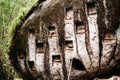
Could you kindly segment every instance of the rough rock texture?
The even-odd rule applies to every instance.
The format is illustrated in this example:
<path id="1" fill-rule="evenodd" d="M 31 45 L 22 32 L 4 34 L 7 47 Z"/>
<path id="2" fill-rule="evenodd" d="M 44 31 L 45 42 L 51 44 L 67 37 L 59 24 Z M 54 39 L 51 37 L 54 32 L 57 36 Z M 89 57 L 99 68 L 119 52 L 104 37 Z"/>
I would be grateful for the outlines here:
<path id="1" fill-rule="evenodd" d="M 37 5 L 36 7 L 32 7 L 31 9 L 21 22 L 16 28 L 10 50 L 10 57 L 11 61 L 14 66 L 22 75 L 25 80 L 90 80 L 96 78 L 94 77 L 103 78 L 108 78 L 112 76 L 113 75 L 119 75 L 120 63 L 119 64 L 120 56 L 120 21 L 119 23 L 120 17 L 120 9 L 119 11 L 120 5 L 120 1 L 118 0 L 62 0 L 45 0 L 43 1 L 39 0 Z"/>
<path id="2" fill-rule="evenodd" d="M 7 79 L 6 75 L 7 77 L 7 74 L 4 70 L 2 64 L 3 66 L 3 63 L 0 58 L 0 79 L 2 80 L 6 80 Z M 0 53 L 1 55 L 1 51 Z"/>

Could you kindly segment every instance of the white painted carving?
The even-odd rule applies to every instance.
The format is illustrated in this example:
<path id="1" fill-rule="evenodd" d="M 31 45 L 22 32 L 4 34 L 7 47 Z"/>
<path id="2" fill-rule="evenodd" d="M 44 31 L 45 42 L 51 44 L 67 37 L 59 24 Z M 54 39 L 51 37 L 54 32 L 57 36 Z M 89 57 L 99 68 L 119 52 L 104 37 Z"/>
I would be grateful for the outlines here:
<path id="1" fill-rule="evenodd" d="M 92 60 L 92 64 L 94 67 L 98 67 L 96 66 L 99 65 L 99 35 L 97 21 L 97 14 L 93 14 L 95 15 L 89 15 L 88 18 L 89 31 L 90 35 L 89 33 L 90 37 L 90 44 L 92 49 L 93 55 L 91 55 Z"/>
<path id="2" fill-rule="evenodd" d="M 36 56 L 35 65 L 38 72 L 43 72 L 44 70 L 44 53 L 36 53 Z"/>
<path id="3" fill-rule="evenodd" d="M 81 32 L 83 33 L 79 34 L 76 35 L 77 39 L 77 43 L 79 56 L 80 56 L 85 67 L 88 71 L 92 69 L 90 68 L 91 66 L 90 58 L 89 57 L 86 49 L 85 38 L 85 31 L 84 34 L 82 30 Z"/>
<path id="4" fill-rule="evenodd" d="M 31 33 L 30 32 L 28 39 L 29 51 L 29 61 L 35 61 L 35 47 L 36 49 L 35 44 L 35 35 L 34 35 Z"/>
<path id="5" fill-rule="evenodd" d="M 50 36 L 48 39 L 49 47 L 50 51 L 49 49 L 50 53 L 49 60 L 50 68 L 50 72 L 52 75 L 54 79 L 54 80 L 58 79 L 62 79 L 63 77 L 62 65 L 61 54 L 59 48 L 59 46 L 58 33 L 55 25 L 55 30 L 53 30 L 55 34 L 54 36 Z M 58 55 L 60 56 L 56 58 L 58 59 L 53 59 L 57 57 L 53 57 Z"/>

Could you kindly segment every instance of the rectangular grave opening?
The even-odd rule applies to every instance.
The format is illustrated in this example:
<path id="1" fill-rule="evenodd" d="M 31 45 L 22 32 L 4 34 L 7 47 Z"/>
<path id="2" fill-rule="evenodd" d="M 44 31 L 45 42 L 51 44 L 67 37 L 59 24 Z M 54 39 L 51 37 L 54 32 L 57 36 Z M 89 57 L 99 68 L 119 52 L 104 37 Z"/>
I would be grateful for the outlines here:
<path id="1" fill-rule="evenodd" d="M 68 20 L 69 20 L 73 19 L 74 15 L 73 17 L 73 7 L 72 6 L 68 6 L 68 8 L 67 6 L 65 10 L 66 12 L 65 17 L 66 15 L 65 19 Z"/>
<path id="2" fill-rule="evenodd" d="M 79 34 L 85 33 L 85 29 L 84 22 L 77 22 L 75 23 L 76 27 L 76 32 L 77 36 Z"/>
<path id="3" fill-rule="evenodd" d="M 47 1 L 45 0 L 38 0 L 41 2 Z"/>
<path id="4" fill-rule="evenodd" d="M 61 60 L 60 55 L 53 55 L 52 58 L 52 63 L 54 67 L 56 65 L 57 66 L 61 64 Z"/>
<path id="5" fill-rule="evenodd" d="M 87 3 L 87 11 L 88 15 L 92 15 L 97 13 L 95 3 L 94 1 Z"/>
<path id="6" fill-rule="evenodd" d="M 107 43 L 115 43 L 116 39 L 116 36 L 114 31 L 108 31 L 110 32 L 106 32 L 104 36 L 104 42 Z"/>
<path id="7" fill-rule="evenodd" d="M 25 54 L 24 54 L 21 52 L 18 53 L 19 59 L 24 59 L 25 58 Z"/>
<path id="8" fill-rule="evenodd" d="M 32 38 L 36 37 L 35 36 L 35 30 L 36 29 L 32 28 L 27 30 L 29 31 L 28 34 L 29 32 L 29 37 Z"/>
<path id="9" fill-rule="evenodd" d="M 71 40 L 65 40 L 65 50 L 73 50 L 73 41 Z"/>
<path id="10" fill-rule="evenodd" d="M 36 43 L 36 52 L 39 53 L 44 53 L 44 48 L 43 50 L 44 44 L 42 43 Z"/>
<path id="11" fill-rule="evenodd" d="M 66 13 L 69 11 L 73 10 L 73 6 L 69 5 L 71 6 L 67 6 L 66 9 Z"/>
<path id="12" fill-rule="evenodd" d="M 61 80 L 61 75 L 59 74 L 60 72 L 53 74 L 53 78 L 54 76 L 53 80 Z"/>
<path id="13" fill-rule="evenodd" d="M 34 74 L 37 72 L 36 69 L 35 64 L 34 66 L 34 61 L 28 61 L 28 63 L 29 67 Z"/>
<path id="14" fill-rule="evenodd" d="M 75 22 L 82 21 L 81 18 L 80 9 L 78 9 L 74 11 L 74 20 Z"/>
<path id="15" fill-rule="evenodd" d="M 82 62 L 78 59 L 73 58 L 72 63 L 72 68 L 75 70 L 80 70 L 82 71 L 86 70 Z"/>
<path id="16" fill-rule="evenodd" d="M 57 36 L 56 33 L 56 27 L 54 26 L 50 26 L 48 27 L 49 29 L 49 36 L 52 37 L 56 37 Z"/>

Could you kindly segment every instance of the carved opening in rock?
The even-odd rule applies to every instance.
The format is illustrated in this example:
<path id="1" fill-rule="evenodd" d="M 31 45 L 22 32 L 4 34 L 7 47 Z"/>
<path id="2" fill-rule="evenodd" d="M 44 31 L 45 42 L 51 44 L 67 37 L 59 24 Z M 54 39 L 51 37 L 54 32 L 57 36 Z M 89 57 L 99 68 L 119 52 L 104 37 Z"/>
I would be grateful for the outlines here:
<path id="1" fill-rule="evenodd" d="M 56 30 L 55 26 L 49 26 L 49 36 L 52 37 L 56 37 Z"/>
<path id="2" fill-rule="evenodd" d="M 35 36 L 35 29 L 33 28 L 31 29 L 29 29 L 29 38 L 34 38 Z"/>
<path id="3" fill-rule="evenodd" d="M 116 39 L 115 41 L 116 37 L 115 39 L 115 32 L 113 31 L 108 31 L 110 32 L 106 32 L 104 36 L 104 42 L 106 43 L 110 43 L 108 44 L 112 43 L 115 43 Z"/>
<path id="4" fill-rule="evenodd" d="M 74 11 L 74 21 L 76 22 L 81 21 L 80 10 L 81 9 L 76 9 L 78 10 Z"/>
<path id="5" fill-rule="evenodd" d="M 39 53 L 44 53 L 44 48 L 43 50 L 44 44 L 42 43 L 36 43 L 36 52 Z"/>
<path id="6" fill-rule="evenodd" d="M 34 64 L 34 61 L 28 61 L 29 68 L 30 68 L 33 74 L 36 74 L 37 70 L 36 72 L 36 68 Z"/>
<path id="7" fill-rule="evenodd" d="M 72 68 L 75 70 L 86 70 L 82 62 L 78 59 L 73 58 L 72 64 Z"/>
<path id="8" fill-rule="evenodd" d="M 67 7 L 66 8 L 66 18 L 64 19 L 69 20 L 73 19 L 73 7 L 71 6 Z"/>
<path id="9" fill-rule="evenodd" d="M 45 0 L 38 0 L 41 2 L 47 1 Z"/>
<path id="10" fill-rule="evenodd" d="M 61 64 L 61 60 L 60 55 L 53 55 L 52 58 L 52 64 L 53 66 L 57 66 L 57 67 Z"/>
<path id="11" fill-rule="evenodd" d="M 85 31 L 84 22 L 77 22 L 75 23 L 76 27 L 76 34 L 78 35 L 84 33 L 85 33 Z"/>
<path id="12" fill-rule="evenodd" d="M 92 15 L 97 13 L 95 3 L 93 0 L 92 2 L 88 2 L 87 5 L 87 11 L 88 15 Z"/>
<path id="13" fill-rule="evenodd" d="M 61 80 L 61 77 L 59 73 L 55 73 L 57 74 L 51 75 L 55 78 L 52 80 Z"/>
<path id="14" fill-rule="evenodd" d="M 66 7 L 66 13 L 69 11 L 73 10 L 73 6 L 70 5 Z"/>
<path id="15" fill-rule="evenodd" d="M 71 40 L 65 40 L 65 50 L 73 50 L 73 41 Z"/>
<path id="16" fill-rule="evenodd" d="M 18 53 L 19 59 L 24 59 L 25 58 L 25 54 L 24 54 L 21 52 Z"/>

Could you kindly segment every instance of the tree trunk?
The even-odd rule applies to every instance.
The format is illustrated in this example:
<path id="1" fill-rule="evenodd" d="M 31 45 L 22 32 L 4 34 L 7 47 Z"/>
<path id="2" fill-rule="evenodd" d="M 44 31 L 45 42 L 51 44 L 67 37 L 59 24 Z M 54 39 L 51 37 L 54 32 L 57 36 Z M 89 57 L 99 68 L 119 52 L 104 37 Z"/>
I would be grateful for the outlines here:
<path id="1" fill-rule="evenodd" d="M 16 26 L 15 34 L 14 34 L 10 50 L 10 57 L 11 61 L 16 69 L 22 74 L 24 79 L 27 80 L 82 80 L 90 80 L 96 78 L 94 77 L 103 78 L 108 78 L 113 75 L 119 75 L 120 63 L 119 64 L 120 56 L 120 21 L 119 23 L 120 17 L 120 1 L 118 0 L 112 1 L 114 0 L 49 0 L 43 1 L 39 0 L 37 6 L 31 8 L 31 9 L 18 26 Z"/>

